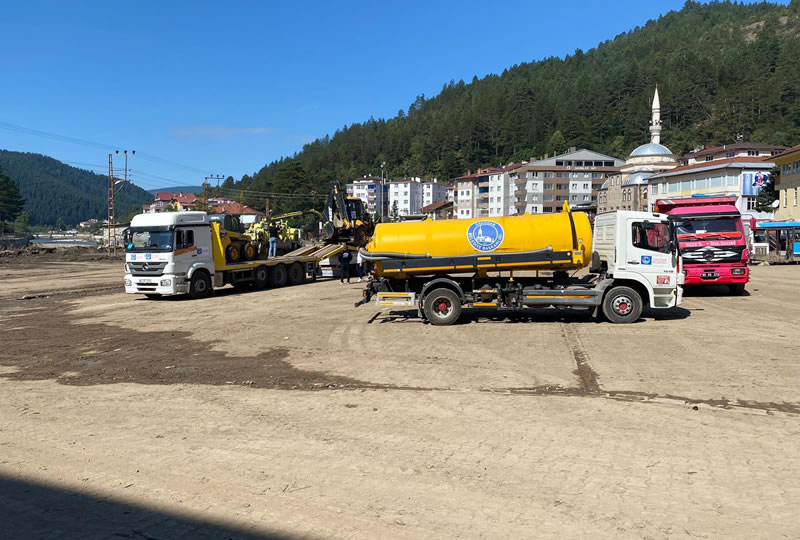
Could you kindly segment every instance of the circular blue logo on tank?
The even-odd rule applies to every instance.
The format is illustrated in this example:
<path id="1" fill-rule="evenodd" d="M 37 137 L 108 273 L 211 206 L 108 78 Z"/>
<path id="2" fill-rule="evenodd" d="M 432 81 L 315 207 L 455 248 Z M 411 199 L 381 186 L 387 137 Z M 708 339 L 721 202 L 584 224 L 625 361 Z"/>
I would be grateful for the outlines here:
<path id="1" fill-rule="evenodd" d="M 501 245 L 504 235 L 503 228 L 497 223 L 490 221 L 478 221 L 471 224 L 467 231 L 467 237 L 469 242 L 477 251 L 488 252 L 495 250 Z"/>

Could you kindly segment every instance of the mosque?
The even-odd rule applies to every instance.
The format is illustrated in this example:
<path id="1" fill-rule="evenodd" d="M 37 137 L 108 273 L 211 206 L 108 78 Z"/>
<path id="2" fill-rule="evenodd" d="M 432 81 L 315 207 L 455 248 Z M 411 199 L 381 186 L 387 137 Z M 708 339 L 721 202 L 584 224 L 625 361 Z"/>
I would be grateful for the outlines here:
<path id="1" fill-rule="evenodd" d="M 611 176 L 603 183 L 598 192 L 597 201 L 597 212 L 601 213 L 616 210 L 648 211 L 648 178 L 656 174 L 671 170 L 679 165 L 677 158 L 668 147 L 661 144 L 660 140 L 662 125 L 660 114 L 660 104 L 658 92 L 656 87 L 652 105 L 652 116 L 649 128 L 651 135 L 651 141 L 636 148 L 627 158 L 618 175 Z"/>

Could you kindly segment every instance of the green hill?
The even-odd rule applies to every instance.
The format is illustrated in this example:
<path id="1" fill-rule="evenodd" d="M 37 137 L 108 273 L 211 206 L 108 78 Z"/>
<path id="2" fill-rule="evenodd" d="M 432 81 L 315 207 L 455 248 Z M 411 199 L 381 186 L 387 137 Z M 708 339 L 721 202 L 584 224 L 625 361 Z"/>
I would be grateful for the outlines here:
<path id="1" fill-rule="evenodd" d="M 31 225 L 54 225 L 60 216 L 64 223 L 72 225 L 92 218 L 103 219 L 107 216 L 107 177 L 67 165 L 52 158 L 39 154 L 0 150 L 0 168 L 15 181 L 25 201 L 25 210 L 29 215 Z M 126 185 L 116 196 L 117 217 L 122 217 L 131 210 L 145 202 L 154 200 L 152 194 L 134 185 Z"/>
<path id="2" fill-rule="evenodd" d="M 681 10 L 667 14 L 586 51 L 579 50 L 563 59 L 551 58 L 510 67 L 502 73 L 471 81 L 449 81 L 435 98 L 421 97 L 393 118 L 356 123 L 304 146 L 294 157 L 278 160 L 236 183 L 235 188 L 278 192 L 316 189 L 324 193 L 331 178 L 347 181 L 365 174 L 380 175 L 380 163 L 385 161 L 389 177 L 427 175 L 446 180 L 468 170 L 542 155 L 571 146 L 584 147 L 623 158 L 635 147 L 649 140 L 647 129 L 653 90 L 658 84 L 664 124 L 662 141 L 678 154 L 702 144 L 727 143 L 750 133 L 753 141 L 787 145 L 800 143 L 800 0 L 788 6 L 765 3 L 744 5 L 728 2 L 701 4 L 689 0 Z M 255 198 L 246 203 L 263 207 L 263 202 Z"/>

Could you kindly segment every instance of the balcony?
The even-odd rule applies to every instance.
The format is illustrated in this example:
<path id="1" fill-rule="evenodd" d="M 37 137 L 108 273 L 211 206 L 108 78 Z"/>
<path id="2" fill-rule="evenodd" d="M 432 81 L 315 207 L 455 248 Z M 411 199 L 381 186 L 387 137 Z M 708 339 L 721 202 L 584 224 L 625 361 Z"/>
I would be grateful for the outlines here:
<path id="1" fill-rule="evenodd" d="M 527 205 L 527 202 L 523 200 L 521 201 L 515 201 L 514 205 L 517 210 L 523 209 L 523 212 Z"/>
<path id="2" fill-rule="evenodd" d="M 524 188 L 527 183 L 527 178 L 523 177 L 518 178 L 514 180 L 515 185 L 519 188 Z"/>
<path id="3" fill-rule="evenodd" d="M 527 190 L 525 189 L 519 189 L 514 191 L 514 196 L 518 198 L 523 199 L 527 196 Z"/>
<path id="4" fill-rule="evenodd" d="M 488 202 L 480 202 L 477 204 L 477 208 L 480 209 L 488 209 Z"/>

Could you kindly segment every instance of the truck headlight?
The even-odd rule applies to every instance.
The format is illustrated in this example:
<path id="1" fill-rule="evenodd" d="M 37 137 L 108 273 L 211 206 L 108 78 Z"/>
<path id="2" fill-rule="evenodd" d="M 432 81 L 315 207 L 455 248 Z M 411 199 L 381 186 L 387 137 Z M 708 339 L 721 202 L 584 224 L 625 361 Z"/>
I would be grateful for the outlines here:
<path id="1" fill-rule="evenodd" d="M 124 286 L 131 286 L 132 284 L 131 280 L 127 279 L 124 279 Z"/>
<path id="2" fill-rule="evenodd" d="M 744 275 L 745 273 L 745 269 L 743 268 L 733 268 L 731 272 L 732 275 Z"/>
<path id="3" fill-rule="evenodd" d="M 171 284 L 171 279 L 164 279 L 160 281 L 160 286 L 170 286 Z"/>

